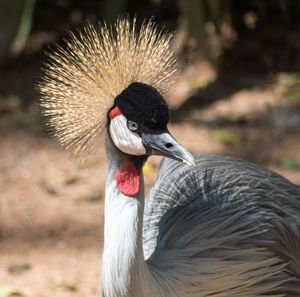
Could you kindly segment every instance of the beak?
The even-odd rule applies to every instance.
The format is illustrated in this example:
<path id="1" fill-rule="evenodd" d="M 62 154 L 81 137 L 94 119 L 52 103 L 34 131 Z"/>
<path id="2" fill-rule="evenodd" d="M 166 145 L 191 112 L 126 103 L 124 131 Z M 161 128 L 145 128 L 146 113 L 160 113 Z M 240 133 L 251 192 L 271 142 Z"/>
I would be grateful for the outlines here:
<path id="1" fill-rule="evenodd" d="M 196 165 L 193 156 L 183 147 L 166 131 L 162 131 L 161 133 L 142 133 L 141 136 L 143 144 L 146 149 L 146 153 L 149 155 L 159 155 L 174 159 L 179 161 L 184 162 L 189 165 Z"/>

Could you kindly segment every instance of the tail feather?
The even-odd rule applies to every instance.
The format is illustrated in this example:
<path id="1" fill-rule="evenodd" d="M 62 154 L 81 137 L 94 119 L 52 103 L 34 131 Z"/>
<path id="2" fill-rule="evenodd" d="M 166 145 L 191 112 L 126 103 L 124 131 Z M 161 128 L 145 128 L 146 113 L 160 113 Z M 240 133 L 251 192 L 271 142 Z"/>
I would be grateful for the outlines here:
<path id="1" fill-rule="evenodd" d="M 296 287 L 296 296 L 300 296 L 300 231 L 299 233 L 300 227 L 288 222 L 283 221 L 272 230 L 273 243 L 268 247 L 273 251 L 288 264 L 285 268 L 286 272 L 293 278 L 290 284 L 287 284 L 287 289 L 291 290 Z"/>

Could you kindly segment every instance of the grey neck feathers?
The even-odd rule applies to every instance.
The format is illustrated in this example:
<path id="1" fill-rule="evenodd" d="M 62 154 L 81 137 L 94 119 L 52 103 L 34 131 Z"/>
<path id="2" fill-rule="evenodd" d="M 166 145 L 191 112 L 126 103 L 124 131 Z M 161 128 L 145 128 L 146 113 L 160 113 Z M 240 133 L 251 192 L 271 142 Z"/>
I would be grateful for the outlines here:
<path id="1" fill-rule="evenodd" d="M 148 278 L 149 272 L 144 259 L 142 241 L 143 213 L 144 207 L 144 192 L 143 177 L 141 173 L 141 187 L 139 193 L 136 197 L 127 197 L 118 190 L 115 180 L 115 175 L 122 164 L 127 161 L 129 157 L 116 149 L 109 139 L 107 141 L 107 153 L 109 159 L 105 193 L 105 219 L 104 242 L 104 248 L 102 262 L 102 270 L 101 279 L 102 295 L 106 297 L 114 297 L 137 296 L 134 291 L 139 291 L 141 286 L 145 285 L 145 278 Z"/>

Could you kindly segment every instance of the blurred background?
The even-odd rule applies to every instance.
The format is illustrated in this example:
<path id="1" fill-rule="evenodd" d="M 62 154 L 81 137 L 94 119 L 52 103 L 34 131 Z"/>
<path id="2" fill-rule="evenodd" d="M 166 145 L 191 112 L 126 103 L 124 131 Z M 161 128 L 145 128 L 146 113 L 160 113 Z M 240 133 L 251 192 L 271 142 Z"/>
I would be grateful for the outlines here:
<path id="1" fill-rule="evenodd" d="M 105 156 L 102 139 L 95 152 L 83 163 L 70 159 L 68 154 L 47 135 L 38 107 L 39 96 L 35 89 L 43 63 L 47 61 L 46 51 L 50 52 L 55 43 L 61 44 L 70 29 L 80 28 L 86 19 L 95 24 L 100 20 L 114 22 L 120 14 L 136 15 L 140 23 L 146 18 L 151 18 L 174 35 L 171 45 L 178 56 L 178 70 L 174 77 L 174 84 L 167 97 L 171 110 L 170 130 L 181 143 L 194 153 L 223 154 L 245 159 L 268 167 L 300 185 L 300 0 L 290 0 L 110 0 L 0 0 L 0 271 L 0 297 L 19 296 L 37 297 L 50 296 L 99 296 L 98 284 L 103 231 L 103 202 L 105 173 Z M 147 190 L 154 181 L 159 159 L 152 157 L 144 168 Z"/>

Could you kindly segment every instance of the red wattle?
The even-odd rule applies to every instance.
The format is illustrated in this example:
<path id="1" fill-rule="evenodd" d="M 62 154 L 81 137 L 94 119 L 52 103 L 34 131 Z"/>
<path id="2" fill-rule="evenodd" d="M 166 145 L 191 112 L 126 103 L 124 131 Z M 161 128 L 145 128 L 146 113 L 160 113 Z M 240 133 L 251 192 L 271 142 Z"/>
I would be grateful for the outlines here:
<path id="1" fill-rule="evenodd" d="M 116 106 L 116 107 L 112 109 L 109 113 L 109 118 L 112 119 L 116 117 L 117 116 L 122 114 L 119 108 Z"/>
<path id="2" fill-rule="evenodd" d="M 135 162 L 130 161 L 130 162 L 125 163 L 116 174 L 115 177 L 115 181 L 116 179 L 117 186 L 120 192 L 127 196 L 134 196 L 138 194 L 140 187 L 140 176 L 138 171 L 134 163 Z"/>

